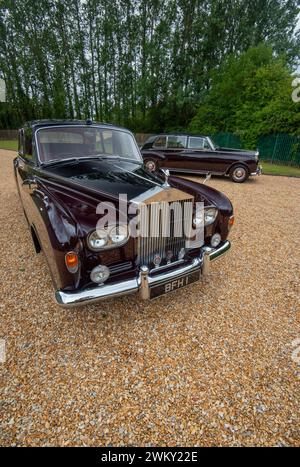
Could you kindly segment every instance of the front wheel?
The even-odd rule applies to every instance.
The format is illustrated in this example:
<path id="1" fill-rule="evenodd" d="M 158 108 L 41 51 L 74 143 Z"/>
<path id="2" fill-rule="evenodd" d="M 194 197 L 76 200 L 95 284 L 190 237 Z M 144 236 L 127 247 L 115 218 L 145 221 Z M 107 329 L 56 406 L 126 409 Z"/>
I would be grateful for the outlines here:
<path id="1" fill-rule="evenodd" d="M 230 170 L 230 174 L 229 174 L 232 181 L 237 183 L 241 183 L 245 182 L 248 178 L 249 176 L 249 172 L 247 168 L 245 166 L 241 165 L 236 165 Z"/>
<path id="2" fill-rule="evenodd" d="M 154 160 L 150 159 L 149 159 L 145 161 L 145 166 L 147 170 L 151 172 L 155 172 L 157 169 L 157 164 Z"/>

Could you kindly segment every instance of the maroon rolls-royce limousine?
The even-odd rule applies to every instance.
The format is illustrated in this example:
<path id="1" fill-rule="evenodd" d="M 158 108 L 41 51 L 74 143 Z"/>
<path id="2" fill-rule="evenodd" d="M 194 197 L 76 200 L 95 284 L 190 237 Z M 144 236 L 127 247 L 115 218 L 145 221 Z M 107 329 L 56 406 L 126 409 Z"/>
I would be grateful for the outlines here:
<path id="1" fill-rule="evenodd" d="M 163 134 L 150 136 L 142 147 L 142 153 L 146 167 L 150 171 L 154 172 L 158 169 L 163 168 L 167 168 L 172 172 L 177 173 L 198 174 L 209 173 L 213 175 L 218 175 L 229 176 L 234 182 L 241 183 L 247 180 L 249 176 L 260 175 L 262 171 L 259 161 L 259 153 L 257 152 L 238 149 L 216 147 L 211 138 L 207 136 L 201 136 L 178 134 L 169 135 Z"/>
<path id="2" fill-rule="evenodd" d="M 231 247 L 227 237 L 234 221 L 232 204 L 225 195 L 210 187 L 174 176 L 169 177 L 168 170 L 153 174 L 144 168 L 142 157 L 132 133 L 128 130 L 107 124 L 95 123 L 91 121 L 49 121 L 29 121 L 19 131 L 19 144 L 18 155 L 14 160 L 14 171 L 18 190 L 36 253 L 43 251 L 48 263 L 54 286 L 57 303 L 63 306 L 79 305 L 138 291 L 142 299 L 151 299 L 194 282 L 207 273 L 211 261 L 220 257 Z M 203 235 L 200 239 L 188 233 L 191 227 L 203 224 Z M 196 209 L 197 204 L 203 206 L 203 212 Z M 177 230 L 184 225 L 188 231 Z M 184 202 L 191 208 L 182 209 Z"/>

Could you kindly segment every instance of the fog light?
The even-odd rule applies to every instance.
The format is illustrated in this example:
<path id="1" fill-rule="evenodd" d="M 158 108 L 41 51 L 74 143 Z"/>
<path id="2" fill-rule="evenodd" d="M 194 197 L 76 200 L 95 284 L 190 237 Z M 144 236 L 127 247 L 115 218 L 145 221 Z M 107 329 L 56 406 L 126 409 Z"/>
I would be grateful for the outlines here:
<path id="1" fill-rule="evenodd" d="M 100 266 L 96 266 L 91 272 L 90 277 L 92 281 L 99 284 L 103 283 L 109 278 L 110 274 L 109 268 L 103 265 L 98 265 Z"/>
<path id="2" fill-rule="evenodd" d="M 211 238 L 211 246 L 215 248 L 220 244 L 221 240 L 221 235 L 219 233 L 215 233 Z"/>

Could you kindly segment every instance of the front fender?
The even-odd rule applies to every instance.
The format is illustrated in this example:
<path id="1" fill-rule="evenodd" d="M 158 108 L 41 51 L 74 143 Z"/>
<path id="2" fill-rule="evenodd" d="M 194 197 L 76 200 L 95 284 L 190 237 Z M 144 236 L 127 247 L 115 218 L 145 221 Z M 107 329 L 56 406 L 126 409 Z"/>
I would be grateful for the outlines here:
<path id="1" fill-rule="evenodd" d="M 76 251 L 81 257 L 82 247 L 78 230 L 78 225 L 66 208 L 47 188 L 43 183 L 38 183 L 38 189 L 33 190 L 31 197 L 35 208 L 35 214 L 33 217 L 33 227 L 36 234 L 42 250 L 45 255 L 55 287 L 64 288 L 74 288 L 80 283 L 81 269 L 80 266 L 76 274 L 71 274 L 67 269 L 65 263 L 65 254 L 69 251 Z"/>
<path id="2" fill-rule="evenodd" d="M 231 216 L 233 213 L 233 208 L 232 204 L 228 198 L 224 194 L 213 188 L 209 186 L 189 180 L 181 178 L 175 176 L 171 176 L 169 180 L 170 185 L 182 190 L 194 196 L 196 201 L 203 201 L 207 204 L 212 204 L 216 206 L 225 216 Z"/>

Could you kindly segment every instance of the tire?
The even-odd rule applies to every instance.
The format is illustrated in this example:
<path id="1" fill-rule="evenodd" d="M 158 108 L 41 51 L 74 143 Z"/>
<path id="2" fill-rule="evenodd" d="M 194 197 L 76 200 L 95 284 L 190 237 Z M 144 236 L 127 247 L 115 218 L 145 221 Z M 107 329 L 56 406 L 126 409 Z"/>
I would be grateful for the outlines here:
<path id="1" fill-rule="evenodd" d="M 245 182 L 248 178 L 249 176 L 249 172 L 247 168 L 243 165 L 234 165 L 236 166 L 232 167 L 229 174 L 232 181 L 236 183 L 241 183 Z"/>
<path id="2" fill-rule="evenodd" d="M 158 166 L 157 167 L 157 162 L 155 160 L 151 159 L 147 159 L 145 162 L 145 168 L 150 172 L 154 172 L 156 171 Z"/>

